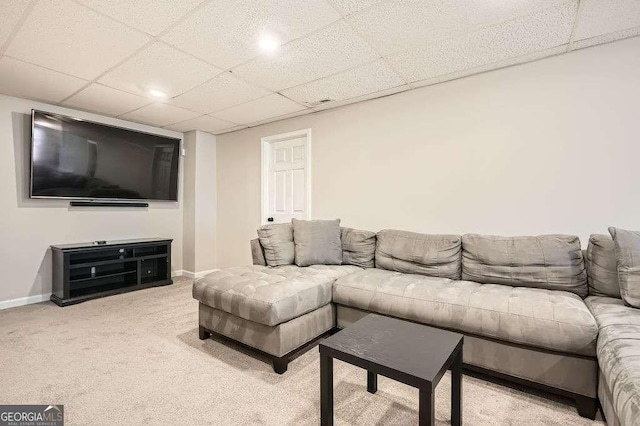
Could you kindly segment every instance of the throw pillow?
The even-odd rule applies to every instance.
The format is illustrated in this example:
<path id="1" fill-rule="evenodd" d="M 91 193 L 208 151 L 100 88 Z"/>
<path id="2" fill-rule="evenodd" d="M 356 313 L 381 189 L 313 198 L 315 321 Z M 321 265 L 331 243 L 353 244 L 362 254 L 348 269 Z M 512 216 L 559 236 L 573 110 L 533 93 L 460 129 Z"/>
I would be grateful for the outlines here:
<path id="1" fill-rule="evenodd" d="M 260 227 L 257 231 L 260 242 L 264 249 L 265 259 L 268 266 L 292 265 L 294 261 L 294 247 L 292 225 L 289 223 L 281 224 L 270 224 Z"/>
<path id="2" fill-rule="evenodd" d="M 299 266 L 306 266 L 319 264 L 332 265 L 338 265 L 342 263 L 342 251 L 341 240 L 340 219 L 332 220 L 314 220 L 308 221 L 304 220 L 292 219 L 293 231 L 293 237 L 295 245 L 295 263 Z"/>
<path id="3" fill-rule="evenodd" d="M 609 231 L 614 241 L 621 296 L 625 302 L 634 307 L 640 308 L 640 232 L 630 231 L 610 226 Z"/>

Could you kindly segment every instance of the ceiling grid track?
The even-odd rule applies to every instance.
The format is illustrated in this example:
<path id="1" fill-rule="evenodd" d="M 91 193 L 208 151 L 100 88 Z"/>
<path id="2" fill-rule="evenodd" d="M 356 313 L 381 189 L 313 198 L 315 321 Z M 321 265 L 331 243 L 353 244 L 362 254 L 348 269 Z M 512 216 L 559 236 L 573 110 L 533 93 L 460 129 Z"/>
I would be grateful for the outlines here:
<path id="1" fill-rule="evenodd" d="M 567 52 L 569 52 L 573 50 L 574 39 L 575 39 L 576 33 L 579 27 L 580 20 L 583 7 L 584 7 L 584 0 L 578 0 L 578 5 L 576 14 L 570 37 L 567 48 Z"/>

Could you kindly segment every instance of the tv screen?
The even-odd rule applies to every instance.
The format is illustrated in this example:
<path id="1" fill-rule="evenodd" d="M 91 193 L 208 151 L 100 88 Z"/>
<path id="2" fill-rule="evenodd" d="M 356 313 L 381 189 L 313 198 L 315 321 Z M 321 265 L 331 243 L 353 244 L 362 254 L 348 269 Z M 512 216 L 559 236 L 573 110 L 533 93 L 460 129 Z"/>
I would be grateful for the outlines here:
<path id="1" fill-rule="evenodd" d="M 112 200 L 155 200 L 178 201 L 178 170 L 180 147 L 180 139 L 162 136 L 115 127 L 57 114 L 32 110 L 31 198 L 107 199 Z"/>

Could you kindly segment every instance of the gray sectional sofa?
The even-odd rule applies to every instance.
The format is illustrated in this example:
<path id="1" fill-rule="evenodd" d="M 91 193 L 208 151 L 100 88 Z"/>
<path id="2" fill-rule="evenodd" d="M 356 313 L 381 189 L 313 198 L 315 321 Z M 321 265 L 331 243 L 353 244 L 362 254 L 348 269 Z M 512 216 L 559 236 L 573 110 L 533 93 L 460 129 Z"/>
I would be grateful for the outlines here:
<path id="1" fill-rule="evenodd" d="M 626 306 L 620 296 L 611 237 L 593 236 L 585 254 L 577 237 L 562 235 L 523 237 L 504 237 L 473 235 L 429 235 L 386 229 L 377 233 L 341 228 L 342 264 L 297 266 L 293 233 L 290 223 L 261 227 L 259 239 L 251 241 L 254 265 L 215 271 L 197 280 L 193 287 L 193 295 L 199 302 L 199 327 L 201 340 L 213 333 L 227 337 L 269 355 L 276 372 L 285 373 L 290 358 L 326 333 L 345 327 L 371 312 L 465 333 L 464 362 L 466 368 L 574 398 L 580 416 L 595 418 L 598 394 L 609 423 L 628 425 L 638 421 L 640 398 L 640 310 Z"/>
<path id="2" fill-rule="evenodd" d="M 609 426 L 640 425 L 640 309 L 631 306 L 622 300 L 613 239 L 607 235 L 591 235 L 586 255 L 590 295 L 584 300 L 597 321 L 599 328 L 597 347 L 597 357 L 599 364 L 599 373 L 598 394 L 602 409 Z"/>

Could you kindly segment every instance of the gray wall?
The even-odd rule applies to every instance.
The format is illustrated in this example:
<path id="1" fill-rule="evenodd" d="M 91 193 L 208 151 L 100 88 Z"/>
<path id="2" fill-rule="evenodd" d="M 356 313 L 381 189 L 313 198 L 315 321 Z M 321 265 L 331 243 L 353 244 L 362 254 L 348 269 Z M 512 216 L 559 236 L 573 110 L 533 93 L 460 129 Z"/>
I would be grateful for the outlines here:
<path id="1" fill-rule="evenodd" d="M 0 287 L 0 308 L 3 301 L 51 293 L 51 254 L 49 248 L 51 244 L 148 237 L 168 237 L 174 239 L 172 250 L 172 266 L 175 272 L 182 270 L 183 218 L 182 199 L 178 202 L 153 202 L 148 209 L 88 208 L 70 208 L 68 201 L 28 199 L 28 188 L 30 133 L 30 112 L 32 108 L 61 113 L 115 125 L 177 137 L 183 137 L 178 133 L 36 102 L 0 95 L 0 238 L 2 242 L 0 257 L 0 269 L 2 273 L 2 283 Z M 180 184 L 180 198 L 183 189 Z"/>
<path id="2" fill-rule="evenodd" d="M 251 263 L 248 240 L 255 237 L 261 213 L 261 137 L 312 128 L 312 215 L 317 218 L 341 218 L 344 225 L 372 230 L 394 228 L 431 233 L 470 233 L 509 234 L 570 233 L 579 235 L 584 246 L 590 233 L 606 233 L 610 224 L 640 230 L 640 168 L 640 116 L 638 105 L 640 94 L 640 38 L 638 37 L 531 63 L 490 72 L 379 99 L 217 136 L 218 223 L 218 267 Z"/>

